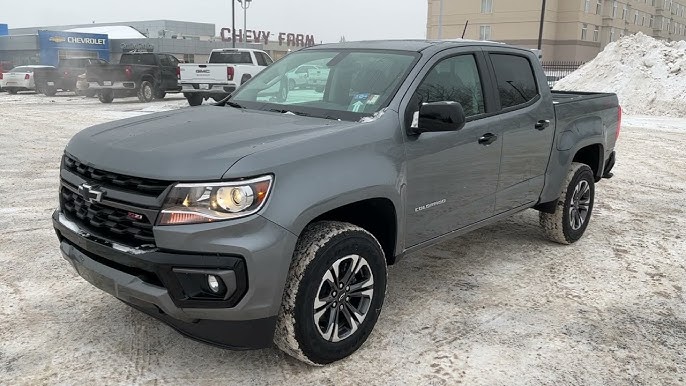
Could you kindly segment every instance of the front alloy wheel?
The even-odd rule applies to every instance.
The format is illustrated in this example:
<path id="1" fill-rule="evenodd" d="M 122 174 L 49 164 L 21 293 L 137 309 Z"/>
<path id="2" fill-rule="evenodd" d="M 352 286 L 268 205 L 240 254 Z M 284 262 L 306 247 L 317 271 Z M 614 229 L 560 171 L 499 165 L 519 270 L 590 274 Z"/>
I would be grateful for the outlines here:
<path id="1" fill-rule="evenodd" d="M 325 274 L 320 283 L 314 303 L 314 321 L 320 335 L 324 339 L 333 342 L 338 342 L 349 337 L 356 332 L 369 312 L 374 293 L 374 276 L 366 259 L 357 255 L 348 255 L 337 260 Z"/>
<path id="2" fill-rule="evenodd" d="M 386 284 L 386 260 L 384 252 L 376 238 L 363 228 L 348 223 L 332 221 L 321 221 L 309 225 L 299 237 L 291 264 L 277 323 L 277 328 L 274 340 L 277 346 L 289 355 L 310 364 L 321 365 L 342 359 L 356 351 L 368 338 L 379 316 L 385 296 Z"/>

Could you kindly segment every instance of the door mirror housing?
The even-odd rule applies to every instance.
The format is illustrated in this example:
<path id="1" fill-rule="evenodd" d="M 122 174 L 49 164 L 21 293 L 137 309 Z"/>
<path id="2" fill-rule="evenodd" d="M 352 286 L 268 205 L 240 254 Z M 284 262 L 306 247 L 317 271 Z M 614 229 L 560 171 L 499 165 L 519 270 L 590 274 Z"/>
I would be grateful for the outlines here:
<path id="1" fill-rule="evenodd" d="M 463 108 L 460 103 L 451 101 L 442 101 L 422 104 L 419 111 L 415 113 L 411 128 L 412 134 L 420 134 L 426 132 L 438 132 L 457 131 L 463 128 L 467 122 Z"/>

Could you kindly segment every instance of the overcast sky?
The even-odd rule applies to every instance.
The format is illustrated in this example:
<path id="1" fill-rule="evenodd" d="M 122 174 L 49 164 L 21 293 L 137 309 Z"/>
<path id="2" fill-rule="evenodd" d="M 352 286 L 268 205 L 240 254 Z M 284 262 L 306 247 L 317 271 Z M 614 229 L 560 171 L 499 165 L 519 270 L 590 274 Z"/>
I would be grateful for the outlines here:
<path id="1" fill-rule="evenodd" d="M 406 38 L 425 38 L 426 30 L 427 0 L 254 0 L 248 12 L 248 29 L 260 29 L 274 33 L 283 32 L 314 34 L 316 41 L 337 42 L 343 34 L 347 40 Z M 12 28 L 100 22 L 118 22 L 122 21 L 163 19 L 215 23 L 218 29 L 223 26 L 231 27 L 231 0 L 160 0 L 155 1 L 137 0 L 94 1 L 90 0 L 33 0 L 24 4 L 14 1 L 4 5 L 0 14 L 0 23 L 7 23 Z M 237 28 L 242 27 L 243 17 L 240 4 L 236 4 L 237 12 Z"/>

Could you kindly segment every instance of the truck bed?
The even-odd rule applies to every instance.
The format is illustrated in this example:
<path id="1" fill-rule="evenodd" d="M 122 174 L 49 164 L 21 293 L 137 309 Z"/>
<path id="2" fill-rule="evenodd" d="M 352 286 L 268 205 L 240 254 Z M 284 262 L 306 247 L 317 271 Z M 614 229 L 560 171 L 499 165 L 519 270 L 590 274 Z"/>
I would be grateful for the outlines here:
<path id="1" fill-rule="evenodd" d="M 551 90 L 553 98 L 553 102 L 556 104 L 568 103 L 577 101 L 594 99 L 598 98 L 615 97 L 615 94 L 609 93 L 588 92 L 574 91 L 559 91 Z"/>

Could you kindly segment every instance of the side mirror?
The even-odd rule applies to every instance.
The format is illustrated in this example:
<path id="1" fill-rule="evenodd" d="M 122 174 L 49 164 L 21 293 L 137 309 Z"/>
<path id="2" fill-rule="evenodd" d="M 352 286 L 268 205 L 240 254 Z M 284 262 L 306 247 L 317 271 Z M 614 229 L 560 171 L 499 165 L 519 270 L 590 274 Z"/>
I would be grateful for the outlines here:
<path id="1" fill-rule="evenodd" d="M 426 103 L 421 105 L 419 111 L 415 113 L 411 129 L 413 134 L 420 134 L 426 132 L 436 132 L 457 131 L 463 128 L 466 123 L 466 119 L 463 108 L 460 103 L 451 101 L 442 101 L 440 102 Z"/>

